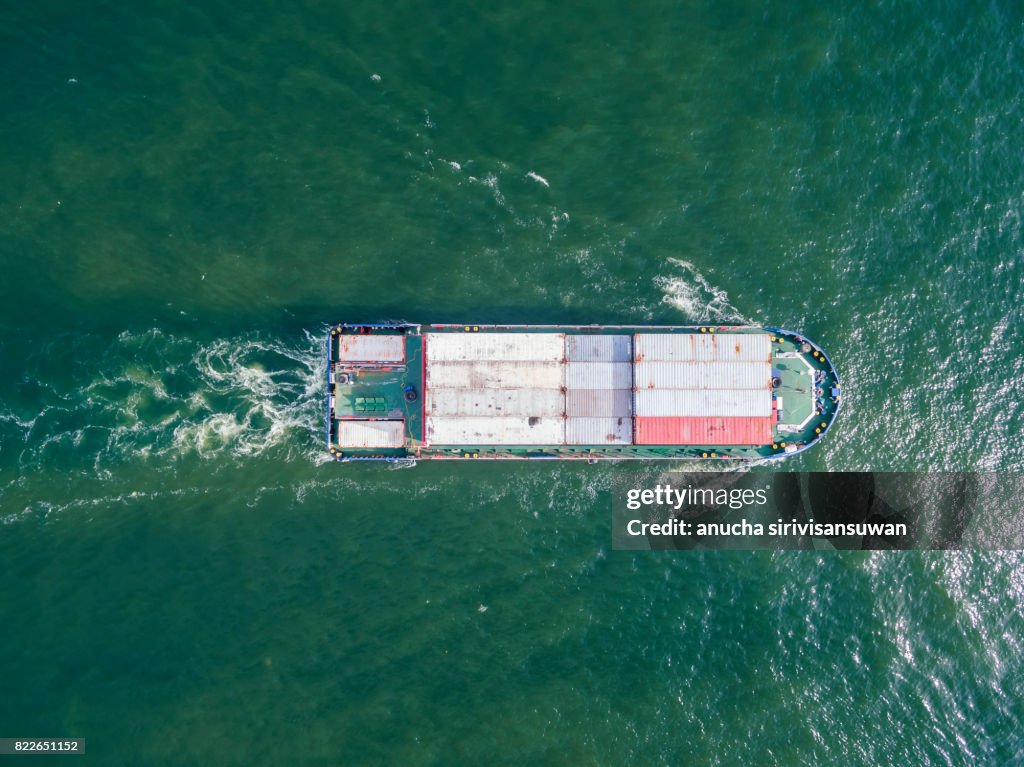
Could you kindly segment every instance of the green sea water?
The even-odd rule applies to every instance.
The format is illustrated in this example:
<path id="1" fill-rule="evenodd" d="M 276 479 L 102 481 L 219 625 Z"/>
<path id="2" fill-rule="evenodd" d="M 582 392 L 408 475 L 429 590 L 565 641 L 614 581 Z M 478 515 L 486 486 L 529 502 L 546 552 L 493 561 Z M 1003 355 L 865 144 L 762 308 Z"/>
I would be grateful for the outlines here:
<path id="1" fill-rule="evenodd" d="M 1024 300 L 1024 13 L 1018 2 L 559 3 L 93 2 L 0 3 L 0 737 L 86 737 L 87 756 L 2 762 L 114 765 L 595 764 L 822 765 L 999 765 L 1024 763 L 1024 559 L 1016 554 L 710 554 L 612 551 L 609 487 L 615 466 L 429 463 L 404 469 L 326 463 L 321 440 L 325 322 L 375 320 L 566 323 L 747 322 L 795 329 L 822 343 L 844 378 L 846 405 L 826 440 L 782 469 L 1024 471 L 1024 336 L 1020 308 Z"/>

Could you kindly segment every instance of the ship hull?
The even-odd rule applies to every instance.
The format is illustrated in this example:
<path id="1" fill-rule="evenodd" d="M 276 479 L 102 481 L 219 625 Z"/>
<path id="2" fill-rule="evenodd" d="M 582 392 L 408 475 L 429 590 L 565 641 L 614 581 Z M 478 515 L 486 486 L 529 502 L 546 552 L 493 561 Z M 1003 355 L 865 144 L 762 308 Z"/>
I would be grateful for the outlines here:
<path id="1" fill-rule="evenodd" d="M 328 453 L 338 461 L 477 460 L 610 460 L 645 459 L 738 460 L 775 459 L 800 453 L 818 442 L 831 427 L 843 403 L 839 377 L 830 359 L 819 346 L 800 334 L 775 328 L 742 326 L 470 325 L 389 323 L 332 325 L 327 340 L 325 431 Z"/>

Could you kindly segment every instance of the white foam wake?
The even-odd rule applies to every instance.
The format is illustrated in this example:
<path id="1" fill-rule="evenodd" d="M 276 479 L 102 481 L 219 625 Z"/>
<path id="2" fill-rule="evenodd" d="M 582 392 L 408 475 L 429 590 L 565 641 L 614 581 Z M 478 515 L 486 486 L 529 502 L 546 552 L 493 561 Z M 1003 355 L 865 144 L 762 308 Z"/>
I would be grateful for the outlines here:
<path id="1" fill-rule="evenodd" d="M 678 274 L 655 277 L 655 285 L 665 293 L 662 300 L 680 310 L 693 322 L 717 322 L 733 324 L 751 324 L 750 320 L 743 316 L 730 302 L 726 291 L 711 284 L 696 268 L 691 262 L 671 257 L 668 261 L 678 270 Z"/>
<path id="2" fill-rule="evenodd" d="M 192 397 L 199 416 L 184 420 L 174 428 L 172 446 L 179 451 L 192 450 L 206 457 L 226 450 L 241 456 L 257 455 L 287 442 L 291 435 L 319 431 L 323 401 L 325 360 L 322 339 L 306 331 L 303 344 L 288 344 L 275 339 L 224 339 L 199 349 L 193 360 L 202 384 Z M 316 450 L 316 456 L 323 459 L 323 450 Z"/>
<path id="3" fill-rule="evenodd" d="M 285 457 L 302 456 L 314 461 L 326 460 L 321 445 L 325 356 L 322 332 L 305 332 L 296 338 L 282 339 L 259 334 L 222 339 L 206 344 L 155 329 L 140 333 L 124 332 L 108 347 L 97 339 L 78 340 L 87 347 L 91 340 L 94 348 L 82 352 L 81 362 L 72 361 L 72 374 L 54 373 L 53 354 L 61 354 L 65 344 L 53 344 L 26 373 L 43 393 L 35 403 L 0 402 L 0 449 L 16 457 L 20 470 L 40 469 L 56 458 L 77 466 L 89 465 L 101 478 L 123 461 L 198 455 L 205 458 L 221 455 L 254 456 L 279 448 Z"/>

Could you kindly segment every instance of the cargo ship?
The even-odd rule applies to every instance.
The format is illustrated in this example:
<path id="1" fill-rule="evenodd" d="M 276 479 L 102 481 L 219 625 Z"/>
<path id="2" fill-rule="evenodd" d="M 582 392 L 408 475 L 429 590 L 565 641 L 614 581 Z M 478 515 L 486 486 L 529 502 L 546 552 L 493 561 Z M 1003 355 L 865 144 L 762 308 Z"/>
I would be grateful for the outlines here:
<path id="1" fill-rule="evenodd" d="M 771 459 L 799 454 L 820 440 L 831 427 L 843 403 L 840 382 L 834 366 L 819 346 L 799 334 L 775 328 L 736 326 L 604 326 L 473 325 L 386 323 L 331 325 L 327 341 L 326 438 L 329 455 L 337 461 L 401 461 L 431 459 L 558 459 L 594 461 L 605 459 Z"/>

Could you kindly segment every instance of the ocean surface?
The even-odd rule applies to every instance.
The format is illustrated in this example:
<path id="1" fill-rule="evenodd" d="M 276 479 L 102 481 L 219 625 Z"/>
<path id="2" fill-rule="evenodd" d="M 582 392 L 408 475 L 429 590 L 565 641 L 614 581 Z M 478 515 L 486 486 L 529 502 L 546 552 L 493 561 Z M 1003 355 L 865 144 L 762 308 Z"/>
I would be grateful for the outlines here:
<path id="1" fill-rule="evenodd" d="M 829 352 L 845 383 L 846 407 L 824 443 L 783 465 L 784 470 L 1024 470 L 1024 94 L 1024 9 L 1019 2 L 706 2 L 468 3 L 182 2 L 39 2 L 0 6 L 0 737 L 86 737 L 88 753 L 74 765 L 649 764 L 672 765 L 1003 765 L 1024 763 L 1024 558 L 1017 553 L 692 553 L 611 551 L 610 483 L 616 466 L 465 464 L 393 468 L 326 463 L 321 433 L 325 322 L 345 321 L 762 323 L 806 332 Z"/>

